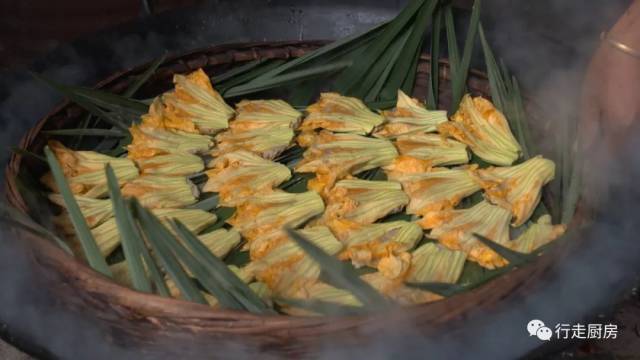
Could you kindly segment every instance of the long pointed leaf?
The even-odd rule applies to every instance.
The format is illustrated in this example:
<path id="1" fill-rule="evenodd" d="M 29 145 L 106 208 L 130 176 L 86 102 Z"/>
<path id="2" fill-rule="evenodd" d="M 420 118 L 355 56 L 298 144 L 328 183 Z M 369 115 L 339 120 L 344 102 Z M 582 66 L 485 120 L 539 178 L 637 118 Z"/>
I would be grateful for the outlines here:
<path id="1" fill-rule="evenodd" d="M 111 276 L 111 272 L 99 249 L 87 223 L 77 203 L 61 168 L 53 152 L 46 146 L 44 150 L 47 160 L 51 169 L 52 174 L 62 196 L 71 221 L 82 247 L 87 260 L 91 267 L 107 276 Z"/>
<path id="2" fill-rule="evenodd" d="M 380 309 L 388 306 L 389 302 L 370 285 L 359 277 L 351 268 L 339 260 L 327 254 L 321 249 L 308 240 L 303 236 L 291 229 L 285 229 L 288 236 L 309 256 L 318 263 L 327 281 L 332 285 L 350 292 L 366 307 L 370 309 Z"/>
<path id="3" fill-rule="evenodd" d="M 262 59 L 258 59 L 239 66 L 234 67 L 227 71 L 219 75 L 211 77 L 212 84 L 218 84 L 230 79 L 236 77 L 249 71 L 263 64 L 270 59 L 263 58 Z"/>
<path id="4" fill-rule="evenodd" d="M 455 27 L 455 25 L 452 7 L 450 4 L 445 7 L 445 25 L 447 38 L 448 48 L 449 67 L 451 75 L 451 79 L 455 79 L 457 75 L 458 69 L 460 66 L 460 58 Z"/>
<path id="5" fill-rule="evenodd" d="M 150 78 L 156 71 L 161 64 L 164 63 L 167 57 L 166 51 L 163 55 L 156 60 L 149 66 L 145 72 L 138 77 L 135 82 L 130 85 L 123 94 L 123 96 L 129 98 L 133 96 Z"/>
<path id="6" fill-rule="evenodd" d="M 356 34 L 331 43 L 286 63 L 283 65 L 266 73 L 259 77 L 259 79 L 264 79 L 271 78 L 276 76 L 324 55 L 343 48 L 358 48 L 359 44 L 377 36 L 386 26 L 390 22 L 384 22 L 365 32 L 360 34 Z"/>
<path id="7" fill-rule="evenodd" d="M 440 42 L 442 26 L 442 21 L 443 13 L 441 9 L 439 9 L 436 14 L 433 26 L 431 42 L 431 58 L 430 85 L 427 101 L 428 107 L 433 110 L 437 109 L 438 104 L 439 86 L 439 68 L 440 46 Z"/>
<path id="8" fill-rule="evenodd" d="M 262 91 L 276 87 L 327 74 L 335 72 L 351 65 L 351 62 L 340 62 L 336 63 L 318 66 L 314 68 L 291 72 L 286 74 L 280 75 L 257 82 L 252 82 L 231 88 L 223 94 L 226 97 L 234 97 Z"/>
<path id="9" fill-rule="evenodd" d="M 460 66 L 456 71 L 456 76 L 453 80 L 452 87 L 452 96 L 451 113 L 455 112 L 458 108 L 465 91 L 471 59 L 473 53 L 480 16 L 481 0 L 475 0 L 472 10 L 471 17 L 464 48 L 462 58 L 460 62 Z"/>
<path id="10" fill-rule="evenodd" d="M 197 258 L 191 253 L 175 238 L 169 234 L 160 238 L 165 244 L 191 272 L 205 289 L 215 297 L 223 308 L 239 310 L 244 310 L 243 304 L 234 297 L 223 284 L 212 270 L 207 265 Z M 185 235 L 179 231 L 179 235 L 186 243 Z"/>
<path id="11" fill-rule="evenodd" d="M 131 217 L 123 199 L 120 190 L 117 177 L 109 164 L 107 164 L 105 169 L 110 197 L 113 205 L 114 215 L 118 229 L 132 283 L 135 289 L 142 292 L 151 292 L 151 286 L 146 274 L 141 258 L 140 250 L 143 245 L 143 241 L 139 236 L 134 227 L 134 223 L 130 221 Z"/>
<path id="12" fill-rule="evenodd" d="M 137 202 L 137 201 L 133 201 L 133 205 L 143 230 L 149 243 L 152 247 L 155 253 L 162 263 L 165 270 L 176 284 L 182 295 L 185 299 L 202 304 L 207 304 L 206 300 L 193 281 L 185 272 L 180 264 L 166 244 L 167 241 L 174 241 L 172 236 L 164 226 L 154 215 L 144 208 Z"/>
<path id="13" fill-rule="evenodd" d="M 473 233 L 473 235 L 481 242 L 502 257 L 508 261 L 511 266 L 519 265 L 527 262 L 531 260 L 533 256 L 526 254 L 520 253 L 510 249 L 487 238 L 481 235 Z"/>
<path id="14" fill-rule="evenodd" d="M 374 42 L 369 45 L 361 59 L 346 71 L 342 73 L 335 85 L 336 91 L 345 94 L 349 94 L 360 81 L 370 70 L 375 63 L 394 40 L 411 20 L 426 1 L 433 2 L 433 0 L 412 0 L 384 29 Z"/>
<path id="15" fill-rule="evenodd" d="M 206 268 L 215 279 L 231 296 L 247 310 L 254 313 L 273 313 L 264 303 L 254 291 L 231 271 L 223 261 L 218 258 L 192 233 L 182 224 L 178 220 L 172 223 L 174 231 L 178 233 L 194 255 Z"/>

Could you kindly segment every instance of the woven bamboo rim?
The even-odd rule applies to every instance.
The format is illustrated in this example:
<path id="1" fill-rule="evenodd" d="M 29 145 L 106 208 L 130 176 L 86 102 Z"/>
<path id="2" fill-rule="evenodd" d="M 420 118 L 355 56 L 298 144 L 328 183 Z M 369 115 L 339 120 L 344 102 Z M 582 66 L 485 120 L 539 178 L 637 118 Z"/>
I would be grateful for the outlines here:
<path id="1" fill-rule="evenodd" d="M 185 358 L 230 347 L 272 352 L 289 356 L 313 355 L 329 343 L 331 347 L 350 346 L 363 346 L 378 332 L 389 328 L 395 323 L 406 323 L 426 334 L 440 332 L 451 328 L 477 313 L 488 313 L 499 310 L 505 300 L 526 294 L 526 289 L 540 282 L 559 258 L 564 257 L 569 250 L 567 245 L 559 246 L 527 266 L 509 272 L 477 288 L 441 301 L 394 310 L 387 313 L 366 316 L 332 317 L 259 316 L 244 312 L 219 310 L 203 305 L 141 293 L 117 284 L 67 254 L 48 240 L 29 233 L 22 233 L 21 238 L 27 245 L 35 267 L 66 308 L 97 315 L 102 325 L 113 331 L 113 341 L 121 345 L 163 349 L 163 355 L 170 355 L 166 351 L 171 340 L 188 339 L 189 347 L 180 346 L 179 357 Z M 235 65 L 258 59 L 297 57 L 325 43 L 317 41 L 293 42 L 233 44 L 212 47 L 169 58 L 141 90 L 152 95 L 169 89 L 173 73 L 186 73 L 202 67 L 208 74 L 217 74 Z M 33 152 L 40 152 L 47 141 L 42 130 L 69 127 L 81 118 L 82 109 L 67 102 L 60 105 L 36 124 L 21 140 L 20 147 Z M 27 215 L 29 210 L 16 185 L 16 177 L 21 167 L 27 167 L 36 173 L 44 171 L 44 166 L 33 159 L 14 153 L 7 167 L 5 183 L 8 202 Z M 115 74 L 99 83 L 96 87 L 120 93 L 148 66 L 144 65 Z M 430 57 L 424 53 L 420 59 L 414 95 L 424 99 L 429 85 Z M 440 107 L 446 107 L 451 96 L 449 67 L 446 61 L 440 60 Z M 471 70 L 468 85 L 472 93 L 489 96 L 489 84 L 485 73 Z"/>

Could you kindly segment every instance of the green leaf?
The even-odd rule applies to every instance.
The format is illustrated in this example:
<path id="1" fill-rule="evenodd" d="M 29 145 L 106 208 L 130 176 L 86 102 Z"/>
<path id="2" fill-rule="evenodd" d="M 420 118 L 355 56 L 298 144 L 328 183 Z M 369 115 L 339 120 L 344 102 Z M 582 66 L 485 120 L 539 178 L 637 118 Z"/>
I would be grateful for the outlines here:
<path id="1" fill-rule="evenodd" d="M 362 307 L 358 306 L 347 305 L 321 300 L 307 300 L 288 298 L 277 298 L 273 301 L 293 307 L 298 308 L 318 314 L 329 316 L 349 316 L 366 314 L 366 311 Z"/>
<path id="2" fill-rule="evenodd" d="M 71 88 L 60 84 L 43 77 L 37 74 L 31 74 L 36 78 L 59 92 L 65 96 L 70 100 L 102 120 L 116 127 L 127 130 L 127 125 L 123 122 L 121 117 L 103 110 L 98 106 L 84 97 L 80 96 Z"/>
<path id="3" fill-rule="evenodd" d="M 161 64 L 164 63 L 167 57 L 166 51 L 161 57 L 156 60 L 149 66 L 145 72 L 138 77 L 135 82 L 128 87 L 123 94 L 124 97 L 129 98 L 133 96 L 150 78 L 156 71 Z"/>
<path id="4" fill-rule="evenodd" d="M 187 206 L 187 208 L 194 209 L 199 209 L 207 211 L 213 210 L 214 209 L 218 206 L 219 202 L 219 198 L 217 194 L 215 194 L 199 201 L 197 203 Z"/>
<path id="5" fill-rule="evenodd" d="M 531 255 L 520 253 L 510 249 L 487 238 L 481 235 L 474 233 L 473 235 L 482 243 L 488 247 L 502 257 L 508 261 L 510 266 L 514 266 L 526 263 L 532 259 Z"/>
<path id="6" fill-rule="evenodd" d="M 141 259 L 141 247 L 145 246 L 137 231 L 128 207 L 126 205 L 121 193 L 117 178 L 111 166 L 107 164 L 105 169 L 110 197 L 113 205 L 114 215 L 116 222 L 129 272 L 133 286 L 138 291 L 151 293 L 151 285 L 147 277 L 145 269 Z"/>
<path id="7" fill-rule="evenodd" d="M 145 265 L 149 272 L 151 279 L 154 284 L 156 292 L 160 295 L 166 297 L 170 297 L 171 295 L 169 290 L 165 282 L 164 277 L 158 266 L 153 258 L 150 253 L 148 248 L 143 240 L 141 244 L 140 251 Z M 126 199 L 126 204 L 129 210 L 132 208 L 132 202 Z M 141 240 L 143 238 L 137 226 L 135 229 Z M 129 216 L 132 216 L 132 210 L 129 211 Z M 131 218 L 132 223 L 135 223 L 135 219 Z"/>
<path id="8" fill-rule="evenodd" d="M 389 51 L 385 52 L 383 56 L 375 66 L 384 65 L 384 68 L 379 76 L 377 76 L 377 81 L 373 75 L 377 73 L 377 71 L 373 70 L 369 76 L 372 80 L 376 80 L 374 84 L 370 85 L 361 85 L 362 92 L 361 90 L 362 95 L 366 94 L 365 101 L 374 101 L 377 99 L 385 85 L 390 75 L 408 40 L 413 28 L 410 29 L 404 32 L 400 38 L 391 45 Z M 367 88 L 371 89 L 367 92 L 366 92 Z"/>
<path id="9" fill-rule="evenodd" d="M 165 244 L 176 256 L 185 267 L 188 268 L 202 286 L 215 297 L 223 308 L 239 310 L 244 310 L 242 304 L 235 299 L 224 287 L 217 277 L 207 265 L 198 259 L 191 253 L 180 243 L 174 237 L 162 237 Z M 177 231 L 174 225 L 174 231 L 178 232 L 178 236 L 185 242 L 188 241 L 182 233 Z"/>
<path id="10" fill-rule="evenodd" d="M 220 93 L 226 97 L 227 97 L 226 93 L 229 89 L 239 85 L 250 83 L 254 81 L 258 81 L 261 75 L 262 75 L 273 69 L 274 69 L 285 63 L 285 61 L 281 59 L 269 59 L 250 70 L 244 73 L 238 75 L 218 84 L 217 84 L 216 88 L 219 89 Z"/>
<path id="11" fill-rule="evenodd" d="M 172 223 L 173 230 L 178 233 L 197 260 L 202 264 L 217 283 L 245 309 L 251 312 L 261 314 L 274 312 L 266 306 L 259 296 L 232 271 L 227 266 L 223 261 L 218 258 L 192 233 L 182 224 L 178 220 Z"/>
<path id="12" fill-rule="evenodd" d="M 224 97 L 234 97 L 262 91 L 280 86 L 281 86 L 316 77 L 322 75 L 333 73 L 351 65 L 351 62 L 339 62 L 335 63 L 323 65 L 308 69 L 296 71 L 262 80 L 257 79 L 251 82 L 233 87 L 228 90 L 224 93 Z"/>
<path id="13" fill-rule="evenodd" d="M 452 80 L 452 102 L 451 113 L 455 112 L 458 108 L 461 100 L 466 90 L 466 86 L 471 58 L 473 53 L 480 16 L 481 0 L 475 0 L 472 10 L 471 17 L 464 48 L 462 57 L 459 68 L 456 71 L 455 77 Z"/>
<path id="14" fill-rule="evenodd" d="M 83 249 L 85 255 L 90 266 L 96 270 L 107 276 L 111 276 L 111 272 L 97 245 L 89 227 L 77 203 L 61 168 L 55 156 L 47 145 L 44 150 L 47 160 L 51 169 L 52 174 L 62 196 L 71 221 Z"/>
<path id="15" fill-rule="evenodd" d="M 167 244 L 168 242 L 175 241 L 173 236 L 155 216 L 136 201 L 134 201 L 133 205 L 139 221 L 148 241 L 162 264 L 164 269 L 176 284 L 182 295 L 187 300 L 203 304 L 207 304 L 206 300 L 191 278 L 187 275 Z"/>
<path id="16" fill-rule="evenodd" d="M 115 129 L 103 129 L 97 128 L 93 129 L 87 128 L 79 128 L 75 129 L 64 129 L 46 130 L 42 131 L 44 134 L 58 136 L 87 136 L 110 137 L 122 137 L 127 136 L 123 132 Z"/>
<path id="17" fill-rule="evenodd" d="M 321 249 L 303 236 L 289 228 L 284 229 L 288 236 L 308 255 L 319 265 L 327 282 L 336 287 L 349 291 L 368 309 L 378 310 L 388 307 L 390 303 L 370 285 L 359 277 L 352 268 L 336 258 L 327 254 Z"/>
<path id="18" fill-rule="evenodd" d="M 310 173 L 294 173 L 293 177 L 284 183 L 280 185 L 281 189 L 291 193 L 301 193 L 307 191 L 308 181 L 314 177 L 314 175 Z"/>
<path id="19" fill-rule="evenodd" d="M 409 287 L 431 292 L 438 295 L 445 297 L 450 297 L 459 293 L 466 291 L 468 289 L 464 286 L 456 284 L 444 283 L 431 282 L 425 283 L 416 283 L 408 282 L 404 284 Z"/>
<path id="20" fill-rule="evenodd" d="M 434 10 L 438 2 L 431 0 L 426 0 L 422 5 L 415 17 L 412 31 L 403 49 L 401 54 L 380 94 L 380 98 L 384 100 L 395 100 L 397 96 L 397 90 L 401 89 L 406 93 L 410 95 L 412 94 L 419 58 L 422 51 L 422 47 L 425 32 L 432 19 Z"/>
<path id="21" fill-rule="evenodd" d="M 445 24 L 447 39 L 448 46 L 448 50 L 449 66 L 451 75 L 451 79 L 455 79 L 457 76 L 458 70 L 460 66 L 460 58 L 454 19 L 452 7 L 450 4 L 445 7 Z"/>
<path id="22" fill-rule="evenodd" d="M 430 85 L 427 101 L 428 107 L 433 110 L 438 108 L 439 82 L 439 74 L 440 42 L 442 26 L 442 21 L 443 13 L 441 9 L 439 9 L 436 14 L 433 26 L 431 41 L 431 58 Z"/>
<path id="23" fill-rule="evenodd" d="M 236 77 L 249 71 L 261 65 L 270 60 L 270 59 L 263 58 L 252 61 L 248 62 L 240 66 L 233 67 L 233 68 L 219 75 L 211 77 L 212 84 L 218 84 Z"/>
<path id="24" fill-rule="evenodd" d="M 370 71 L 376 62 L 389 47 L 415 15 L 425 2 L 425 0 L 412 0 L 382 31 L 375 41 L 369 44 L 357 63 L 356 61 L 348 70 L 343 72 L 334 87 L 337 92 L 344 94 L 352 94 L 355 89 Z M 426 0 L 433 4 L 434 0 Z"/>
<path id="25" fill-rule="evenodd" d="M 295 59 L 291 60 L 280 66 L 260 76 L 258 79 L 264 79 L 271 78 L 309 62 L 315 59 L 321 58 L 326 55 L 327 56 L 336 51 L 342 51 L 342 53 L 348 53 L 360 48 L 361 44 L 369 42 L 373 38 L 378 36 L 381 31 L 388 25 L 388 22 L 384 22 L 361 34 L 357 34 L 335 41 Z"/>
<path id="26" fill-rule="evenodd" d="M 496 107 L 502 111 L 505 111 L 505 107 L 502 100 L 506 97 L 506 91 L 504 81 L 499 70 L 498 64 L 491 48 L 486 38 L 482 24 L 479 24 L 479 34 L 482 46 L 489 79 L 492 100 Z"/>

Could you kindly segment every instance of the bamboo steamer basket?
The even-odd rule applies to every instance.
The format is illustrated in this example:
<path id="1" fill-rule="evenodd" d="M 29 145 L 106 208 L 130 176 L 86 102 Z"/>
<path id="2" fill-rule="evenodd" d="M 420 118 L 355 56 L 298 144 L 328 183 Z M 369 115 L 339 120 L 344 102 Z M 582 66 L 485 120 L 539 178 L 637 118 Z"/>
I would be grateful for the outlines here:
<path id="1" fill-rule="evenodd" d="M 506 300 L 525 295 L 528 287 L 536 284 L 568 250 L 566 245 L 558 246 L 524 267 L 515 269 L 477 288 L 437 302 L 407 307 L 369 316 L 332 317 L 261 316 L 239 311 L 217 310 L 207 306 L 138 292 L 117 284 L 66 253 L 49 240 L 32 233 L 22 232 L 21 237 L 33 265 L 65 308 L 91 313 L 99 319 L 100 325 L 114 335 L 108 340 L 118 346 L 145 349 L 145 353 L 157 358 L 230 358 L 229 354 L 249 354 L 256 353 L 292 357 L 313 357 L 328 349 L 357 349 L 379 340 L 378 336 L 391 328 L 398 337 L 403 329 L 423 335 L 440 334 L 461 324 L 476 313 L 486 314 L 498 310 Z M 209 75 L 219 74 L 235 66 L 258 59 L 286 59 L 298 57 L 324 44 L 320 41 L 296 41 L 292 42 L 232 44 L 217 46 L 169 57 L 140 91 L 151 97 L 171 88 L 173 75 L 187 73 L 202 67 Z M 71 128 L 83 117 L 83 110 L 76 105 L 67 102 L 58 106 L 36 124 L 21 140 L 19 147 L 40 154 L 48 139 L 43 130 Z M 37 160 L 14 153 L 7 167 L 5 183 L 7 200 L 18 210 L 28 215 L 32 212 L 17 186 L 16 177 L 23 168 L 29 169 L 36 177 L 44 173 L 47 166 Z M 95 86 L 120 94 L 147 68 L 147 64 L 115 74 Z M 430 56 L 421 54 L 413 96 L 425 99 L 429 86 Z M 451 98 L 450 72 L 447 60 L 440 60 L 440 108 L 446 108 Z M 489 84 L 486 74 L 473 70 L 469 73 L 468 86 L 472 94 L 489 96 Z"/>

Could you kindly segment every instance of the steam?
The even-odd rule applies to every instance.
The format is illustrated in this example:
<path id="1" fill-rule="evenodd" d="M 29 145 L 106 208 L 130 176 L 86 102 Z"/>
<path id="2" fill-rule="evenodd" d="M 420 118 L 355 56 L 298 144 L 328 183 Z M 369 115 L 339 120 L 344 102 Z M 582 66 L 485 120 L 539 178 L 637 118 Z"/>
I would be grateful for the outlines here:
<path id="1" fill-rule="evenodd" d="M 598 196 L 598 221 L 582 230 L 571 255 L 546 274 L 544 279 L 525 296 L 506 300 L 489 313 L 472 315 L 459 327 L 436 334 L 423 334 L 422 329 L 409 318 L 375 334 L 370 344 L 339 348 L 335 342 L 328 342 L 316 353 L 320 359 L 362 358 L 379 359 L 401 357 L 514 359 L 540 346 L 539 340 L 529 337 L 525 328 L 528 321 L 537 317 L 553 328 L 556 323 L 587 323 L 585 315 L 611 303 L 626 288 L 639 266 L 640 243 L 637 238 L 637 212 L 640 196 L 637 184 L 640 177 L 639 136 L 628 136 L 632 141 L 622 150 L 614 153 L 603 147 L 582 155 L 588 160 L 586 197 Z M 216 2 L 198 11 L 171 13 L 147 19 L 143 27 L 125 26 L 119 34 L 103 33 L 74 45 L 64 45 L 32 68 L 62 82 L 89 84 L 115 71 L 151 60 L 165 51 L 178 52 L 214 44 L 254 40 L 319 39 L 336 38 L 365 29 L 396 14 L 402 4 L 395 3 L 374 9 L 367 0 L 330 9 L 320 1 L 298 6 L 294 2 L 274 1 L 264 8 L 248 1 Z M 496 51 L 514 71 L 545 117 L 536 124 L 537 143 L 542 153 L 553 158 L 556 139 L 544 134 L 553 134 L 562 126 L 577 129 L 579 111 L 578 94 L 587 61 L 597 42 L 597 33 L 623 12 L 623 6 L 609 1 L 581 3 L 575 7 L 559 1 L 520 2 L 495 0 L 484 2 L 483 22 Z M 197 345 L 228 357 L 270 356 L 261 349 L 246 349 L 235 343 L 225 349 L 213 348 L 218 344 L 192 344 L 190 338 L 179 338 L 174 354 L 154 352 L 154 347 L 142 348 L 143 355 L 123 348 L 121 339 L 113 339 L 109 329 L 99 327 L 93 314 L 80 311 L 70 312 L 50 294 L 44 293 L 43 274 L 34 272 L 28 252 L 11 230 L 0 232 L 0 281 L 4 290 L 0 292 L 0 317 L 19 338 L 25 335 L 36 343 L 47 343 L 51 352 L 63 358 L 82 358 L 89 354 L 96 358 L 147 358 L 187 354 L 189 345 Z M 21 72 L 3 75 L 7 91 L 0 94 L 0 143 L 6 147 L 16 144 L 21 135 L 61 100 L 59 96 Z M 156 342 L 168 345 L 171 338 L 159 333 Z M 9 152 L 2 152 L 5 163 Z"/>

